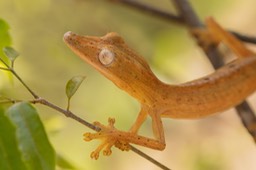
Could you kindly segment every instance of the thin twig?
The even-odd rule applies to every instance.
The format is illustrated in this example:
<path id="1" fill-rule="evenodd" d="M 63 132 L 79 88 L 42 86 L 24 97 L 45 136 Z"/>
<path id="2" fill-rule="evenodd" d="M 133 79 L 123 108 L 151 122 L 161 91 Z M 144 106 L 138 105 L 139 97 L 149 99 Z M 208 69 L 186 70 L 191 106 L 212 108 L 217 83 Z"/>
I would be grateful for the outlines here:
<path id="1" fill-rule="evenodd" d="M 154 159 L 141 151 L 136 148 L 132 146 L 130 146 L 131 150 L 144 158 L 156 165 L 163 170 L 172 170 L 170 169 L 164 165 Z"/>
<path id="2" fill-rule="evenodd" d="M 15 104 L 13 103 L 21 102 L 21 100 L 18 100 L 6 97 L 2 95 L 0 95 L 0 104 L 6 104 L 10 103 Z"/>
<path id="3" fill-rule="evenodd" d="M 35 93 L 34 93 L 30 87 L 26 84 L 16 72 L 13 68 L 10 68 L 10 70 L 12 73 L 22 84 L 30 93 L 35 99 L 38 99 L 40 97 Z"/>
<path id="4" fill-rule="evenodd" d="M 7 67 L 5 68 L 9 68 L 9 66 L 0 56 L 0 61 Z"/>
<path id="5" fill-rule="evenodd" d="M 0 70 L 9 71 L 10 71 L 8 68 L 0 67 Z"/>
<path id="6" fill-rule="evenodd" d="M 30 92 L 32 96 L 36 99 L 38 98 L 38 95 L 35 94 L 20 77 L 16 72 L 13 67 L 12 68 L 13 64 L 13 62 L 12 62 L 12 66 L 11 66 L 9 66 L 0 56 L 0 60 L 6 67 L 7 68 L 3 68 L 1 67 L 2 70 L 9 71 L 19 80 L 26 89 Z"/>
<path id="7" fill-rule="evenodd" d="M 238 115 L 243 123 L 244 126 L 255 141 L 256 143 L 256 128 L 251 128 L 255 126 L 256 122 L 256 117 L 254 113 L 246 101 L 242 101 L 244 102 L 235 107 L 238 114 Z M 202 25 L 195 12 L 191 6 L 188 0 L 172 0 L 173 2 L 176 6 L 184 20 L 186 22 L 190 29 L 203 26 Z M 220 55 L 214 47 L 211 47 L 213 48 L 207 50 L 205 52 L 215 68 L 219 68 L 222 64 L 222 57 L 220 57 Z M 211 59 L 215 59 L 219 62 L 217 64 Z M 210 55 L 210 54 L 215 54 L 211 56 Z"/>
<path id="8" fill-rule="evenodd" d="M 13 104 L 18 102 L 22 102 L 20 100 L 16 100 L 4 98 L 3 101 L 1 98 L 0 100 L 0 104 L 11 104 L 9 103 Z"/>
<path id="9" fill-rule="evenodd" d="M 8 104 L 12 103 L 13 104 L 17 102 L 6 100 L 4 101 L 3 99 L 1 102 L 0 100 L 0 105 L 4 104 Z"/>
<path id="10" fill-rule="evenodd" d="M 30 102 L 37 104 L 35 103 L 39 103 L 46 106 L 51 108 L 59 112 L 64 114 L 65 116 L 70 118 L 86 126 L 91 129 L 96 131 L 100 131 L 100 128 L 94 125 L 79 117 L 72 112 L 61 108 L 56 105 L 53 104 L 42 98 L 39 98 Z"/>

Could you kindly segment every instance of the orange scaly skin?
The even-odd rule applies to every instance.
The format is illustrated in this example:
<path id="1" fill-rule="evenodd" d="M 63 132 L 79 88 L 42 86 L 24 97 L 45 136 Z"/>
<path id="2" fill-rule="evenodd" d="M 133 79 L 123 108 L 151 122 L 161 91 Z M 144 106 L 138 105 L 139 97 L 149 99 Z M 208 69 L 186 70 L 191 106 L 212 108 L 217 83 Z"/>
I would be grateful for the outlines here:
<path id="1" fill-rule="evenodd" d="M 139 55 L 129 48 L 122 38 L 117 33 L 109 33 L 103 37 L 81 36 L 68 32 L 64 35 L 64 40 L 71 50 L 122 89 L 138 100 L 141 104 L 141 110 L 135 123 L 128 132 L 120 131 L 114 128 L 114 120 L 109 118 L 109 125 L 105 126 L 97 122 L 94 124 L 101 128 L 100 132 L 94 134 L 88 133 L 84 134 L 86 142 L 93 139 L 103 139 L 102 143 L 90 156 L 96 159 L 99 157 L 99 153 L 103 148 L 103 155 L 111 155 L 111 147 L 114 145 L 122 150 L 129 150 L 129 143 L 132 143 L 155 149 L 162 150 L 165 148 L 164 130 L 162 124 L 161 117 L 175 118 L 180 119 L 194 119 L 212 115 L 230 108 L 238 104 L 255 91 L 256 87 L 256 57 L 254 53 L 250 51 L 238 40 L 219 26 L 213 19 L 209 18 L 206 22 L 207 26 L 207 32 L 214 37 L 214 41 L 226 43 L 225 44 L 234 51 L 238 58 L 232 62 L 215 71 L 214 73 L 199 79 L 179 85 L 171 85 L 163 83 L 154 75 L 146 61 Z M 153 139 L 138 135 L 137 132 L 148 114 L 152 119 L 152 128 L 156 139 Z"/>

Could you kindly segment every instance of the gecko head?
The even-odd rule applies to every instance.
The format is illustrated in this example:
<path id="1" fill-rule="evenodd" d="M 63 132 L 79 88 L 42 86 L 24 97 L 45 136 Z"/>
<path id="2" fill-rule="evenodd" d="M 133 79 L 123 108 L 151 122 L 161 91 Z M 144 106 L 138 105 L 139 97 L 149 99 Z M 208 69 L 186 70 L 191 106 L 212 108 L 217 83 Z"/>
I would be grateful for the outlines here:
<path id="1" fill-rule="evenodd" d="M 127 91 L 127 88 L 131 88 L 133 89 L 136 87 L 130 87 L 136 84 L 136 83 L 140 77 L 147 77 L 147 74 L 151 72 L 150 68 L 145 60 L 137 54 L 136 54 L 129 48 L 121 37 L 116 33 L 109 33 L 102 37 L 86 36 L 82 36 L 75 34 L 71 32 L 67 32 L 64 36 L 64 41 L 71 49 L 75 53 L 84 60 L 121 88 Z"/>

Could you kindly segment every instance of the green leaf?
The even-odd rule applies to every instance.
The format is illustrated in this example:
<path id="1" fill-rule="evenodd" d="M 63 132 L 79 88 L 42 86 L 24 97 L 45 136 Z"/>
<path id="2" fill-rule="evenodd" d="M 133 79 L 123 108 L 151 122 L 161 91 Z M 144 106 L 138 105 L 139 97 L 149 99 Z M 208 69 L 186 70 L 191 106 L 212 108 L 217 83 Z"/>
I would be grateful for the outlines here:
<path id="1" fill-rule="evenodd" d="M 73 96 L 81 84 L 85 78 L 85 76 L 76 76 L 72 78 L 67 82 L 66 87 L 66 94 L 69 100 L 72 96 Z"/>
<path id="2" fill-rule="evenodd" d="M 48 139 L 43 126 L 41 122 L 37 112 L 29 103 L 22 102 L 13 105 L 6 112 L 9 118 L 15 126 L 17 130 L 16 133 L 17 140 L 21 151 L 22 157 L 26 165 L 27 169 L 32 170 L 55 170 L 55 153 Z"/>
<path id="3" fill-rule="evenodd" d="M 18 146 L 16 139 L 15 132 L 15 128 L 8 118 L 5 115 L 4 109 L 0 108 L 0 169 L 3 170 L 15 170 L 17 169 L 22 170 L 26 170 L 26 168 L 24 162 L 22 161 L 22 157 L 20 152 Z"/>
<path id="4" fill-rule="evenodd" d="M 11 37 L 9 33 L 9 25 L 4 20 L 0 18 L 0 56 L 1 60 L 7 64 L 8 66 L 10 62 L 10 60 L 4 55 L 3 48 L 7 46 L 11 46 L 12 40 L 11 42 Z M 4 73 L 2 72 L 1 71 L 0 76 L 6 76 L 10 78 L 10 80 L 12 80 L 12 76 L 11 72 L 6 72 Z M 0 63 L 0 67 L 4 66 L 5 68 L 5 66 L 1 61 Z M 13 63 L 12 64 L 13 66 Z"/>
<path id="5" fill-rule="evenodd" d="M 2 47 L 10 46 L 11 44 L 11 38 L 9 34 L 9 25 L 2 19 L 0 19 L 0 50 L 1 48 L 0 53 L 0 57 L 4 59 L 3 60 L 7 63 L 8 63 L 7 59 L 4 54 L 2 50 L 4 48 Z"/>
<path id="6" fill-rule="evenodd" d="M 11 62 L 14 62 L 15 60 L 19 55 L 19 54 L 16 50 L 11 47 L 7 47 L 9 46 L 5 47 L 4 46 L 3 50 L 6 56 L 8 57 Z"/>

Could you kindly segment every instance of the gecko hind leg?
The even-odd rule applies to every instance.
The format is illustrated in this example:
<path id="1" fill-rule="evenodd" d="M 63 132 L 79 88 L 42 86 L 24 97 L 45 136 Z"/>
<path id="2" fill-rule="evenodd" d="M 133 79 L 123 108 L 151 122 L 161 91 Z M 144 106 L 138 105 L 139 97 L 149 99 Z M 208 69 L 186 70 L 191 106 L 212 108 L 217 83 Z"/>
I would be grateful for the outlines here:
<path id="1" fill-rule="evenodd" d="M 215 48 L 216 47 L 219 45 L 220 41 L 213 36 L 208 30 L 202 27 L 203 28 L 194 28 L 190 30 L 190 33 L 196 38 L 197 42 L 198 45 L 204 49 L 204 51 L 209 51 L 207 50 L 213 47 Z"/>
<path id="2" fill-rule="evenodd" d="M 194 35 L 197 39 L 198 43 L 203 49 L 207 51 L 210 47 L 215 47 L 219 45 L 222 42 L 232 50 L 237 56 L 242 58 L 245 57 L 250 57 L 255 55 L 255 53 L 248 49 L 240 40 L 230 33 L 223 28 L 211 17 L 210 17 L 205 20 L 206 26 L 206 28 L 195 28 L 190 31 L 192 35 Z"/>
<path id="3" fill-rule="evenodd" d="M 254 53 L 245 46 L 240 40 L 230 33 L 224 29 L 211 17 L 210 17 L 206 19 L 205 24 L 206 22 L 207 29 L 217 40 L 222 42 L 232 50 L 237 56 L 242 58 L 245 57 L 250 57 L 255 55 L 255 53 Z"/>

